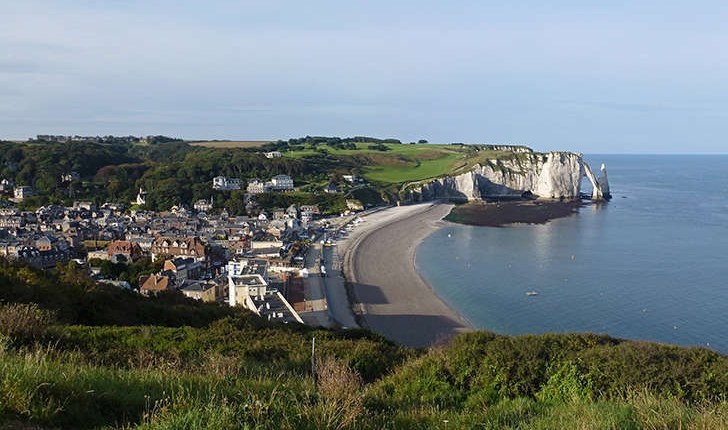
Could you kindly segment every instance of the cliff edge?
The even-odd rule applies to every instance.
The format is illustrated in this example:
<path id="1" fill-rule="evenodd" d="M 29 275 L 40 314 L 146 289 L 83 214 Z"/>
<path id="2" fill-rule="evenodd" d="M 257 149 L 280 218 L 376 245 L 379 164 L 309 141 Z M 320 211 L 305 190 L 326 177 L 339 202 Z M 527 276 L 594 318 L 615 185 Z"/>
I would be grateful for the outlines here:
<path id="1" fill-rule="evenodd" d="M 513 152 L 502 158 L 486 160 L 473 166 L 469 171 L 455 176 L 448 176 L 408 185 L 403 191 L 403 199 L 411 201 L 425 201 L 439 199 L 448 199 L 465 201 L 506 198 L 525 198 L 570 200 L 582 197 L 581 180 L 586 176 L 592 184 L 591 199 L 602 200 L 611 198 L 605 167 L 602 163 L 600 178 L 595 177 L 590 167 L 583 159 L 582 155 L 569 152 L 553 152 L 542 154 L 531 152 Z"/>

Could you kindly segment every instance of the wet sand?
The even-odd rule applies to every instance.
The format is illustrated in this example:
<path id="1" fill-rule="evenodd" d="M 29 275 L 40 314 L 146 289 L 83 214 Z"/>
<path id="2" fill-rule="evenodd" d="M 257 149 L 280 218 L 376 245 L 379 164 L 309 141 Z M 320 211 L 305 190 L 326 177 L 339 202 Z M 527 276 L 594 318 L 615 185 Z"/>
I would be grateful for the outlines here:
<path id="1" fill-rule="evenodd" d="M 441 219 L 449 213 L 453 204 L 422 204 L 388 209 L 366 216 L 360 232 L 351 239 L 344 256 L 344 268 L 353 300 L 352 307 L 362 325 L 399 343 L 414 347 L 423 347 L 443 343 L 459 333 L 473 330 L 470 324 L 438 297 L 429 285 L 420 276 L 414 266 L 415 249 L 426 236 L 447 223 Z"/>

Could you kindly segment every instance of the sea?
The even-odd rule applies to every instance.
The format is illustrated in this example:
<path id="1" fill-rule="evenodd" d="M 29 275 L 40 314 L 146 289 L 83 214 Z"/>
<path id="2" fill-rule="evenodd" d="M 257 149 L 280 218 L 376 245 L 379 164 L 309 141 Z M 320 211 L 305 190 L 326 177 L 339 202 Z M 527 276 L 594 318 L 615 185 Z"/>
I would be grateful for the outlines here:
<path id="1" fill-rule="evenodd" d="M 480 227 L 450 224 L 427 237 L 416 249 L 416 266 L 420 274 L 447 303 L 477 328 L 504 334 L 587 332 L 608 334 L 614 337 L 709 348 L 728 355 L 728 155 L 584 155 L 585 159 L 595 171 L 605 162 L 613 199 L 605 204 L 587 203 L 577 214 L 538 225 L 521 224 L 508 227 Z M 585 179 L 582 189 L 592 189 Z"/>

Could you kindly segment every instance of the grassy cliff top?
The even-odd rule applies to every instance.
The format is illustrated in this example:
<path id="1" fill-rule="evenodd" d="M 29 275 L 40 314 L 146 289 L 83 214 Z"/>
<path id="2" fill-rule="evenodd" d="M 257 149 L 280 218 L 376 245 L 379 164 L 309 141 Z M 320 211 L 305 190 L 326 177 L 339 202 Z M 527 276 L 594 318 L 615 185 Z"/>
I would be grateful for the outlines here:
<path id="1" fill-rule="evenodd" d="M 482 164 L 494 159 L 524 159 L 536 156 L 530 149 L 523 147 L 511 147 L 522 148 L 528 152 L 517 152 L 504 146 L 448 144 L 384 144 L 362 143 L 354 143 L 356 149 L 324 146 L 295 148 L 282 154 L 286 157 L 297 159 L 325 155 L 340 159 L 349 164 L 360 167 L 362 176 L 368 180 L 386 185 L 399 184 L 464 173 L 477 164 Z"/>

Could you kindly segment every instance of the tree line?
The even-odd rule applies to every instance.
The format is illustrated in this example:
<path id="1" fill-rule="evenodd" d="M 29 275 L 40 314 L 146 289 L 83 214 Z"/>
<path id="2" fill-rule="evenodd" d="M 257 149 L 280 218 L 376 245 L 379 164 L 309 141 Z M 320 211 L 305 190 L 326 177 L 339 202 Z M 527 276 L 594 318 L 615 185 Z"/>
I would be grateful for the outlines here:
<path id="1" fill-rule="evenodd" d="M 156 135 L 146 145 L 131 143 L 123 139 L 104 138 L 102 143 L 88 141 L 25 143 L 0 143 L 0 179 L 10 179 L 17 185 L 33 186 L 34 195 L 20 203 L 20 209 L 30 209 L 49 204 L 71 205 L 74 200 L 88 200 L 100 204 L 107 201 L 131 204 L 141 187 L 148 193 L 145 209 L 160 211 L 181 204 L 191 205 L 196 200 L 214 197 L 216 210 L 224 208 L 234 214 L 245 214 L 244 192 L 213 191 L 211 186 L 213 177 L 220 176 L 238 178 L 247 181 L 254 179 L 268 180 L 275 175 L 283 174 L 291 176 L 297 185 L 306 188 L 307 184 L 326 182 L 331 174 L 345 174 L 357 166 L 340 159 L 333 159 L 325 154 L 317 154 L 303 158 L 265 158 L 264 151 L 284 148 L 279 142 L 260 148 L 209 148 L 189 145 L 179 139 Z M 353 145 L 360 141 L 373 142 L 377 145 L 397 140 L 364 137 L 342 138 L 307 137 L 285 141 L 285 148 L 302 144 Z M 343 202 L 317 196 L 316 190 L 307 188 L 310 195 L 309 202 L 323 204 L 327 209 L 342 208 Z M 68 181 L 61 178 L 72 172 L 78 173 L 80 178 Z M 299 197 L 292 199 L 299 203 L 308 199 Z"/>

